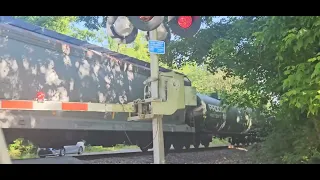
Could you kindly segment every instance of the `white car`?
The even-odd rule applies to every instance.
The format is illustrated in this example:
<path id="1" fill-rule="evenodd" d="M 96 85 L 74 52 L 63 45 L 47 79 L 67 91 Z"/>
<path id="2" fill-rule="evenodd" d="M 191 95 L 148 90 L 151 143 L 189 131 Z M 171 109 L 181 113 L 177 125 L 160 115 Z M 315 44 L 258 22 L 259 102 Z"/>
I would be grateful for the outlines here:
<path id="1" fill-rule="evenodd" d="M 39 157 L 42 158 L 46 157 L 47 156 L 65 156 L 67 154 L 82 154 L 85 150 L 85 143 L 84 141 L 80 141 L 79 143 L 78 141 L 76 145 L 67 145 L 63 147 L 63 149 L 44 148 L 39 148 L 38 153 Z"/>

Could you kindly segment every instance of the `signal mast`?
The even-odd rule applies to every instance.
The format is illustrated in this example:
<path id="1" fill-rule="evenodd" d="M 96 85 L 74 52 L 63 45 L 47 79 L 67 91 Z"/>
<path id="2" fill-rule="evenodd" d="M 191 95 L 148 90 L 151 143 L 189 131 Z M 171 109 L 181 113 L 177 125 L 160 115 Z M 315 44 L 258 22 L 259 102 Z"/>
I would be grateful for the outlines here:
<path id="1" fill-rule="evenodd" d="M 149 49 L 151 61 L 150 62 L 151 78 L 150 76 L 151 90 L 151 95 L 154 100 L 159 99 L 159 81 L 158 83 L 159 75 L 159 65 L 158 61 L 157 54 L 161 54 L 165 53 L 165 43 L 163 43 L 163 53 L 150 52 L 150 41 L 163 41 L 169 44 L 171 37 L 171 32 L 175 35 L 179 36 L 183 38 L 190 38 L 194 36 L 199 30 L 201 25 L 201 16 L 168 16 L 166 19 L 165 16 L 107 16 L 107 32 L 110 37 L 117 40 L 120 43 L 127 44 L 132 43 L 135 39 L 139 30 L 147 32 L 147 39 L 149 42 Z M 152 119 L 153 135 L 153 144 L 154 164 L 165 164 L 163 129 L 162 120 L 162 116 L 156 116 Z"/>

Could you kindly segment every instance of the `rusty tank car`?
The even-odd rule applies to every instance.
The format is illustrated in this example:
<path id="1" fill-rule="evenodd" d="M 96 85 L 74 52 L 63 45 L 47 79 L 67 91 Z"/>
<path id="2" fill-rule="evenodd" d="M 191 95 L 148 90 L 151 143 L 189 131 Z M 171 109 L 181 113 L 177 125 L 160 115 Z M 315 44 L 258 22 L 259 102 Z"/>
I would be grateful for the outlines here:
<path id="1" fill-rule="evenodd" d="M 131 102 L 137 99 L 143 99 L 144 87 L 143 83 L 150 75 L 149 63 L 64 35 L 9 17 L 1 16 L 0 24 L 0 100 L 34 100 L 39 92 L 43 92 L 47 101 L 71 102 L 112 103 L 122 103 Z M 7 143 L 11 143 L 15 139 L 22 137 L 41 147 L 59 148 L 67 144 L 71 144 L 83 139 L 89 144 L 107 146 L 124 143 L 139 146 L 143 151 L 152 148 L 152 126 L 151 121 L 127 122 L 128 113 L 83 112 L 39 111 L 22 111 L 11 109 L 9 110 L 0 110 L 0 127 L 3 128 Z M 197 148 L 200 143 L 207 147 L 213 138 L 219 132 L 215 128 L 221 119 L 220 114 L 215 119 L 205 118 L 209 111 L 198 111 L 205 105 L 208 110 L 210 104 L 217 105 L 214 99 L 202 95 L 198 95 L 199 102 L 197 107 L 189 107 L 177 111 L 172 115 L 163 117 L 164 144 L 167 150 L 172 144 L 175 149 L 189 148 L 191 144 Z M 230 114 L 231 121 L 223 129 L 232 127 L 239 128 L 234 117 L 239 115 L 233 108 Z M 191 86 L 190 80 L 185 76 L 185 86 Z M 160 72 L 167 72 L 172 71 L 161 67 Z M 238 135 L 243 130 L 233 131 Z"/>

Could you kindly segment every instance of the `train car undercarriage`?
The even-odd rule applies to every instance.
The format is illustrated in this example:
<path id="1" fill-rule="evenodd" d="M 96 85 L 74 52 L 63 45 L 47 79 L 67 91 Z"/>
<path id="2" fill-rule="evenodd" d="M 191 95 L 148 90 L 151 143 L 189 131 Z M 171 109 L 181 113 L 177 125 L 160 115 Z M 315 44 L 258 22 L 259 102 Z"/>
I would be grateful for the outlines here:
<path id="1" fill-rule="evenodd" d="M 8 129 L 3 129 L 6 138 L 7 144 L 11 144 L 15 140 L 19 138 L 23 138 L 30 141 L 35 145 L 42 148 L 54 148 L 58 149 L 66 145 L 71 144 L 76 144 L 78 141 L 85 140 L 86 145 L 99 146 L 103 146 L 107 147 L 114 146 L 117 144 L 136 145 L 143 151 L 153 148 L 153 136 L 151 131 L 99 131 L 77 130 L 64 130 L 42 129 L 19 129 L 12 128 Z M 207 148 L 212 140 L 212 136 L 210 134 L 198 133 L 176 132 L 164 132 L 164 139 L 165 149 L 168 150 L 172 145 L 176 150 L 180 150 L 184 148 L 189 149 L 191 145 L 197 148 L 201 144 Z"/>
<path id="2" fill-rule="evenodd" d="M 59 149 L 66 145 L 76 144 L 78 141 L 85 140 L 86 145 L 111 147 L 118 144 L 133 145 L 137 145 L 143 152 L 153 148 L 153 136 L 151 131 L 102 131 L 80 130 L 67 130 L 45 129 L 25 129 L 11 128 L 9 129 L 3 129 L 7 144 L 11 144 L 15 140 L 19 138 L 23 138 L 32 142 L 35 146 L 43 148 L 50 148 Z M 216 134 L 201 132 L 164 132 L 164 144 L 166 152 L 171 146 L 176 150 L 189 149 L 191 145 L 195 148 L 197 148 L 201 145 L 208 148 L 213 138 L 228 139 L 231 145 L 248 145 L 258 141 L 256 134 L 230 134 L 220 133 Z"/>

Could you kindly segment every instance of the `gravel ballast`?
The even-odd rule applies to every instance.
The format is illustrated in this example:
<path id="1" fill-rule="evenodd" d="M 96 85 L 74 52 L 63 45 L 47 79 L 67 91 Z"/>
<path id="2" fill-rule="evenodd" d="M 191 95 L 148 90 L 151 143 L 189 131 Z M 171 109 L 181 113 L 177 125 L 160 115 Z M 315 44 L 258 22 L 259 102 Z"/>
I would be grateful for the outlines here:
<path id="1" fill-rule="evenodd" d="M 166 164 L 252 164 L 248 155 L 246 149 L 226 149 L 222 150 L 207 151 L 199 152 L 177 153 L 169 154 L 166 157 Z M 83 162 L 87 164 L 153 164 L 153 155 L 145 155 L 147 156 L 125 157 L 111 157 L 107 158 L 99 159 L 84 161 Z"/>

